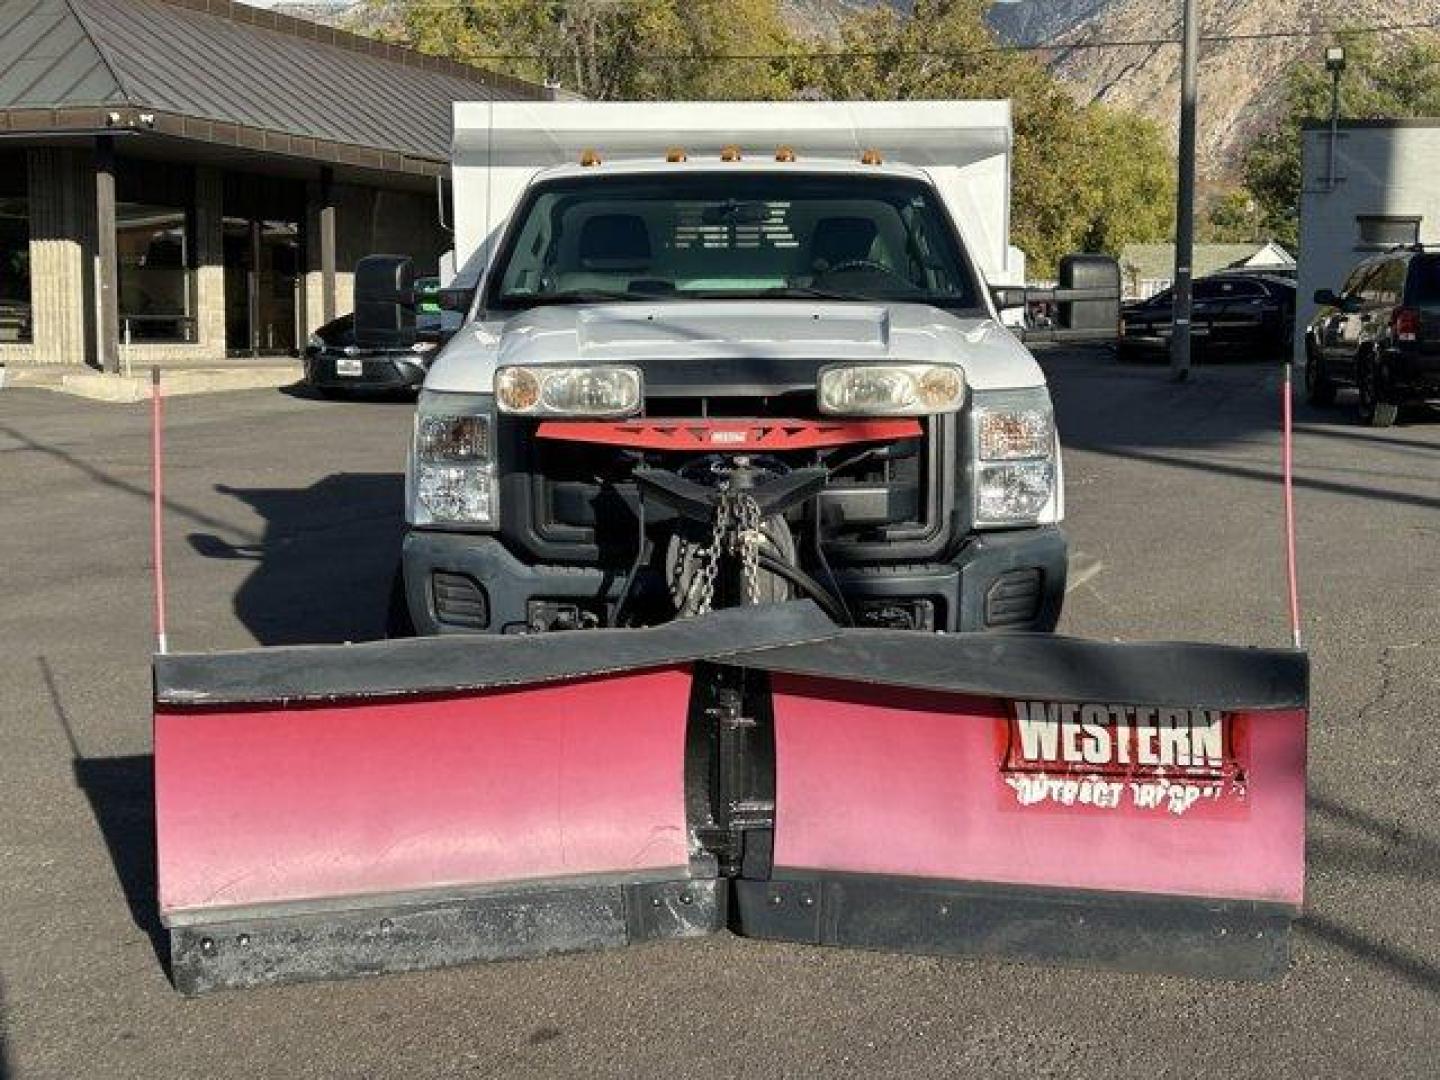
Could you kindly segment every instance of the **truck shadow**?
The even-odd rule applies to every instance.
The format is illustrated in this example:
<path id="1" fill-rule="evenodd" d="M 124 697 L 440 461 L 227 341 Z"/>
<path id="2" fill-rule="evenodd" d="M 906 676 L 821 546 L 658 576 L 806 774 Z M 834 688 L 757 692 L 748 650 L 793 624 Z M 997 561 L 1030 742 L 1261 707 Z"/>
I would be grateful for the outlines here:
<path id="1" fill-rule="evenodd" d="M 86 797 L 105 843 L 134 925 L 147 935 L 160 965 L 169 971 L 168 935 L 160 923 L 156 882 L 153 759 L 149 754 L 106 758 L 85 756 L 75 733 L 75 727 L 49 659 L 42 655 L 36 659 L 53 714 L 69 746 L 74 783 Z"/>
<path id="2" fill-rule="evenodd" d="M 252 571 L 233 596 L 233 611 L 260 644 L 332 643 L 383 638 L 389 590 L 398 563 L 403 527 L 403 475 L 382 473 L 341 473 L 302 488 L 239 488 L 217 485 L 215 489 L 248 505 L 264 522 L 262 537 L 256 543 L 236 543 L 210 532 L 192 532 L 187 538 L 190 548 L 203 558 L 254 563 Z"/>

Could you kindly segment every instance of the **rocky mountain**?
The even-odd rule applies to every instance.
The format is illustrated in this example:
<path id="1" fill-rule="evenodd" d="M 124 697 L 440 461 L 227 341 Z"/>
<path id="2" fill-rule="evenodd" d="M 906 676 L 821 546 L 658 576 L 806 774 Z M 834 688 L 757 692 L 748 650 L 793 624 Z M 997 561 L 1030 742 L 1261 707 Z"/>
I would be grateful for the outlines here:
<path id="1" fill-rule="evenodd" d="M 1230 40 L 1206 41 L 1202 46 L 1200 72 L 1199 158 L 1202 174 L 1215 181 L 1233 173 L 1241 153 L 1257 132 L 1269 127 L 1283 104 L 1285 70 L 1299 58 L 1321 63 L 1328 27 L 1409 24 L 1437 19 L 1436 0 L 1211 0 L 1201 5 L 1203 35 Z M 1144 112 L 1173 127 L 1178 115 L 1180 51 L 1178 45 L 1099 49 L 1073 48 L 1087 41 L 1141 40 L 1179 36 L 1177 3 L 1158 4 L 1153 0 L 1110 0 L 1082 23 L 1062 32 L 1070 47 L 1056 52 L 1051 65 L 1082 100 L 1097 100 Z M 1283 38 L 1259 36 L 1279 30 L 1312 32 L 1315 36 Z"/>

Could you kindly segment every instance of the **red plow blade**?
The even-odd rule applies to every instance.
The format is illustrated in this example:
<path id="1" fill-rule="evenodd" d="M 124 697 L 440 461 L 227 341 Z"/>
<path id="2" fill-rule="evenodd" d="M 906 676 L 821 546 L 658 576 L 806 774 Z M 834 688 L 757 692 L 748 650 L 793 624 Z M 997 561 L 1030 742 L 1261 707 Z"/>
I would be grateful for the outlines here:
<path id="1" fill-rule="evenodd" d="M 726 611 L 649 630 L 587 631 L 522 638 L 453 638 L 157 658 L 155 742 L 160 902 L 177 986 L 186 992 L 540 955 L 729 930 L 760 937 L 891 950 L 1091 962 L 1140 969 L 1265 978 L 1281 972 L 1302 894 L 1306 675 L 1304 654 L 1194 645 L 1110 645 L 1037 635 L 928 635 L 837 629 L 809 603 Z"/>

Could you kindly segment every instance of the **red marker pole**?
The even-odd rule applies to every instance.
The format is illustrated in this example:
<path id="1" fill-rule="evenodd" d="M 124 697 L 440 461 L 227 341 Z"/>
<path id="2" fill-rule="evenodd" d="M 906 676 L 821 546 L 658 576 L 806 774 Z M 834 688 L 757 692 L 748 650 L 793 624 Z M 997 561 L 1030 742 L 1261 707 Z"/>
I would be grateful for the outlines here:
<path id="1" fill-rule="evenodd" d="M 166 620 L 166 589 L 165 585 L 163 535 L 163 443 L 162 404 L 160 371 L 158 367 L 151 368 L 152 532 L 152 555 L 154 574 L 154 603 L 156 646 L 157 653 L 164 654 L 168 651 Z"/>
<path id="2" fill-rule="evenodd" d="M 1301 617 L 1298 584 L 1297 549 L 1293 486 L 1292 362 L 1288 359 L 1284 366 L 1284 376 L 1282 382 L 1282 452 L 1289 614 L 1290 626 L 1293 645 L 1297 649 L 1302 647 Z"/>

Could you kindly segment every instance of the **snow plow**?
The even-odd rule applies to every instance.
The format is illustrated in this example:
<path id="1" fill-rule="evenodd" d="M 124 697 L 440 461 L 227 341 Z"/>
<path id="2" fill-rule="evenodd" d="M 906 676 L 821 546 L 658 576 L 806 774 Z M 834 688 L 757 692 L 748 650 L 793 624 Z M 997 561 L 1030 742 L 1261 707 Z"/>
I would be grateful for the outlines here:
<path id="1" fill-rule="evenodd" d="M 160 905 L 171 935 L 173 976 L 181 991 L 385 972 L 589 949 L 720 932 L 823 945 L 1095 963 L 1138 970 L 1266 979 L 1283 972 L 1303 887 L 1306 664 L 1303 653 L 1197 645 L 1096 643 L 1048 635 L 920 635 L 910 631 L 840 628 L 811 601 L 723 610 L 653 628 L 284 648 L 157 659 L 155 738 Z"/>
<path id="2" fill-rule="evenodd" d="M 1008 111 L 959 103 L 646 107 L 555 103 L 484 107 L 482 128 L 457 107 L 457 254 L 484 273 L 445 301 L 465 309 L 465 327 L 441 348 L 419 400 L 407 474 L 407 533 L 392 600 L 392 641 L 201 654 L 166 654 L 155 657 L 155 764 L 159 902 L 176 985 L 183 993 L 539 956 L 719 933 L 827 946 L 1103 965 L 1120 969 L 1259 979 L 1282 974 L 1303 893 L 1308 659 L 1300 649 L 1094 642 L 1054 635 L 1066 574 L 1061 453 L 1043 372 L 999 316 L 1020 289 L 987 288 L 983 272 L 1006 267 Z M 1073 341 L 1116 333 L 1119 273 L 1111 262 L 1067 259 L 1040 334 Z M 413 343 L 416 294 L 408 260 L 376 256 L 357 268 L 357 334 L 396 348 Z M 811 161 L 791 139 L 770 160 L 748 161 L 729 142 L 775 140 L 783 126 L 831 152 L 875 144 L 857 159 Z M 599 132 L 641 159 L 611 163 L 573 144 Z M 534 155 L 559 152 L 581 162 L 544 169 Z M 647 158 L 680 130 L 692 144 Z"/>

